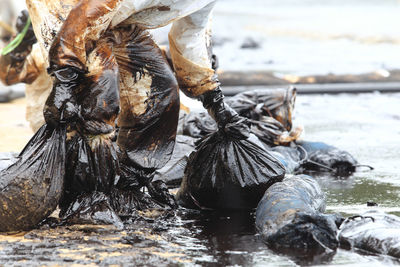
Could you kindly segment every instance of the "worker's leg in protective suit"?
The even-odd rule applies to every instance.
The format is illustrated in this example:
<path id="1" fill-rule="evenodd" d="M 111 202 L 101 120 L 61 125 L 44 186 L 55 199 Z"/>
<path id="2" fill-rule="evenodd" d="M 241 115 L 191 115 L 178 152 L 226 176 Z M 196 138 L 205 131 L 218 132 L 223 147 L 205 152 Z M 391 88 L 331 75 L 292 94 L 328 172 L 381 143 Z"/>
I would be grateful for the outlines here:
<path id="1" fill-rule="evenodd" d="M 190 15 L 180 19 L 174 22 L 169 35 L 170 51 L 172 60 L 180 88 L 184 93 L 192 97 L 197 97 L 208 91 L 216 89 L 219 85 L 215 72 L 212 68 L 211 28 L 211 13 L 216 2 L 212 2 L 200 10 Z"/>
<path id="2" fill-rule="evenodd" d="M 164 166 L 172 154 L 174 146 L 179 112 L 179 98 L 177 82 L 171 69 L 158 46 L 153 41 L 145 30 L 137 26 L 131 25 L 113 29 L 113 34 L 120 36 L 120 41 L 115 38 L 114 51 L 120 69 L 120 106 L 121 110 L 118 119 L 119 132 L 117 141 L 120 151 L 120 160 L 123 171 L 119 185 L 123 187 L 146 185 L 151 181 L 154 171 Z"/>
<path id="3" fill-rule="evenodd" d="M 193 13 L 174 22 L 171 30 L 169 34 L 170 52 L 180 89 L 186 94 L 191 97 L 196 97 L 202 101 L 203 105 L 218 124 L 219 128 L 224 128 L 227 123 L 242 120 L 243 122 L 236 125 L 243 128 L 241 131 L 249 132 L 246 121 L 238 116 L 236 112 L 224 103 L 223 96 L 217 76 L 212 66 L 211 36 L 210 32 L 211 20 L 211 14 L 216 2 L 212 2 L 201 9 Z"/>

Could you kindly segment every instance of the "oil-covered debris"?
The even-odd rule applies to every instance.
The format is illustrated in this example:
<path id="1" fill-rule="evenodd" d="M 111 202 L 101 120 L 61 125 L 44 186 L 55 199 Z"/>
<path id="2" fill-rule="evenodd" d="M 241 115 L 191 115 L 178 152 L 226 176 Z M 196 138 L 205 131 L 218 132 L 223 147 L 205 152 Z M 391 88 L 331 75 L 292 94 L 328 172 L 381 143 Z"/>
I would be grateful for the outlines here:
<path id="1" fill-rule="evenodd" d="M 198 139 L 185 135 L 177 135 L 176 138 L 175 147 L 171 158 L 166 165 L 162 168 L 156 171 L 154 176 L 153 181 L 161 180 L 165 182 L 168 186 L 173 187 L 179 187 L 180 184 L 184 175 L 184 171 L 186 167 L 187 163 L 188 157 L 195 149 L 195 143 Z"/>
<path id="2" fill-rule="evenodd" d="M 292 116 L 296 95 L 296 88 L 289 88 L 287 89 L 277 89 L 255 90 L 242 93 L 226 99 L 225 103 L 234 110 L 241 116 L 247 118 L 250 123 L 251 132 L 257 136 L 261 141 L 268 145 L 286 145 L 298 138 L 302 132 L 301 128 L 296 128 L 292 129 Z M 193 111 L 182 119 L 183 127 L 183 134 L 198 138 L 203 137 L 208 134 L 213 132 L 217 129 L 217 125 L 205 111 Z"/>
<path id="3" fill-rule="evenodd" d="M 338 246 L 338 241 L 336 237 L 337 229 L 336 223 L 340 223 L 341 219 L 335 215 L 325 215 L 325 197 L 317 182 L 312 177 L 302 175 L 286 177 L 282 182 L 274 183 L 265 193 L 257 208 L 256 215 L 256 227 L 261 234 L 263 239 L 271 249 L 277 251 L 295 255 L 302 255 L 307 256 L 319 254 L 332 253 Z"/>
<path id="4" fill-rule="evenodd" d="M 32 45 L 37 42 L 37 40 L 33 30 L 32 24 L 30 23 L 30 19 L 29 14 L 27 10 L 23 10 L 19 15 L 16 22 L 16 29 L 19 33 L 23 33 L 25 29 L 25 31 L 26 31 L 21 43 L 14 49 L 14 53 L 18 53 L 30 50 Z"/>
<path id="5" fill-rule="evenodd" d="M 29 15 L 27 10 L 23 10 L 19 15 L 17 19 L 15 27 L 18 33 L 19 33 L 7 46 L 2 49 L 2 55 L 9 55 L 14 64 L 20 61 L 23 61 L 32 48 L 32 45 L 37 42 L 37 40 L 32 27 Z"/>
<path id="6" fill-rule="evenodd" d="M 276 158 L 280 161 L 285 168 L 286 172 L 286 174 L 291 174 L 298 173 L 302 164 L 305 160 L 306 159 L 304 154 L 303 152 L 298 150 L 296 145 L 290 146 L 274 146 L 270 147 L 264 144 L 264 148 Z"/>
<path id="7" fill-rule="evenodd" d="M 285 129 L 289 131 L 292 129 L 292 116 L 295 104 L 296 96 L 296 89 L 292 87 L 285 89 L 271 89 L 253 90 L 240 93 L 226 100 L 227 104 L 233 108 L 240 115 L 248 118 L 260 121 L 262 116 L 267 116 L 275 119 L 280 122 Z"/>
<path id="8" fill-rule="evenodd" d="M 189 158 L 182 183 L 177 195 L 178 202 L 187 207 L 202 209 L 254 209 L 264 193 L 266 189 L 274 183 L 281 180 L 285 173 L 283 165 L 275 158 L 262 148 L 248 140 L 249 132 L 247 136 L 243 135 L 247 133 L 234 128 L 244 122 L 240 121 L 235 123 L 227 124 L 224 129 L 221 129 L 205 138 L 199 144 L 196 151 L 191 154 Z"/>
<path id="9" fill-rule="evenodd" d="M 76 223 L 107 224 L 113 224 L 119 228 L 123 228 L 121 218 L 130 217 L 141 217 L 138 213 L 147 210 L 168 210 L 176 207 L 174 199 L 169 193 L 167 187 L 160 181 L 146 184 L 149 194 L 143 193 L 138 178 L 132 168 L 128 166 L 121 166 L 114 143 L 111 142 L 108 136 L 85 137 L 78 133 L 76 133 L 67 143 L 67 170 L 66 174 L 64 195 L 60 202 L 60 218 L 63 223 L 71 224 Z M 130 181 L 129 185 L 126 180 Z M 143 177 L 142 173 L 139 177 Z"/>
<path id="10" fill-rule="evenodd" d="M 291 116 L 293 112 L 296 93 L 294 88 L 287 89 L 268 90 L 255 90 L 239 94 L 225 100 L 241 115 L 245 117 L 250 125 L 251 141 L 262 147 L 282 163 L 287 173 L 293 174 L 314 171 L 330 172 L 339 175 L 348 175 L 356 171 L 357 161 L 347 152 L 319 142 L 296 141 L 301 132 L 299 128 L 293 129 Z M 216 122 L 204 111 L 193 111 L 188 114 L 182 112 L 179 122 L 182 129 L 182 135 L 177 135 L 177 144 L 171 161 L 162 169 L 157 171 L 156 178 L 164 181 L 171 187 L 175 187 L 179 184 L 183 177 L 184 170 L 188 160 L 186 156 L 195 149 L 193 143 L 198 139 L 217 131 L 218 127 Z"/>
<path id="11" fill-rule="evenodd" d="M 357 160 L 348 152 L 326 144 L 322 142 L 310 142 L 303 141 L 296 143 L 307 153 L 307 157 L 302 166 L 306 170 L 320 171 L 327 172 L 332 172 L 338 175 L 343 176 L 348 175 L 354 172 L 358 164 Z"/>
<path id="12" fill-rule="evenodd" d="M 65 126 L 61 125 L 54 129 L 45 125 L 38 131 L 28 143 L 19 156 L 16 162 L 0 173 L 0 231 L 7 231 L 28 230 L 35 227 L 55 210 L 63 191 L 63 187 L 65 172 Z"/>
<path id="13" fill-rule="evenodd" d="M 110 194 L 111 191 L 119 176 L 119 167 L 118 160 L 114 146 L 110 140 L 97 137 L 95 143 L 92 143 L 93 149 L 89 144 L 89 140 L 80 134 L 76 133 L 67 143 L 67 157 L 66 166 L 65 187 L 63 196 L 60 202 L 61 213 L 71 205 L 79 195 L 96 191 Z"/>
<path id="14" fill-rule="evenodd" d="M 342 224 L 339 231 L 338 236 L 342 247 L 348 249 L 358 249 L 372 253 L 388 255 L 393 257 L 400 258 L 400 218 L 397 216 L 377 211 L 369 211 L 360 215 L 347 218 Z"/>
<path id="15" fill-rule="evenodd" d="M 176 81 L 173 74 L 158 48 L 144 29 L 134 25 L 129 26 L 125 25 L 106 32 L 107 37 L 98 41 L 95 47 L 88 56 L 87 65 L 89 72 L 85 74 L 73 67 L 52 70 L 56 80 L 45 110 L 45 118 L 52 123 L 65 119 L 70 123 L 69 139 L 67 143 L 67 168 L 65 193 L 60 203 L 62 221 L 68 223 L 77 223 L 81 218 L 83 223 L 112 223 L 117 226 L 121 225 L 120 217 L 136 217 L 147 210 L 168 210 L 176 207 L 174 199 L 169 193 L 165 185 L 160 182 L 151 183 L 156 169 L 162 167 L 169 160 L 174 146 L 179 107 L 179 100 Z M 118 135 L 115 142 L 114 132 L 115 122 L 119 126 Z M 141 192 L 146 187 L 149 193 Z"/>
<path id="16" fill-rule="evenodd" d="M 137 216 L 138 212 L 147 209 L 167 209 L 176 208 L 175 199 L 169 194 L 165 185 L 161 182 L 151 183 L 155 170 L 163 166 L 169 160 L 174 146 L 179 107 L 179 99 L 176 80 L 161 52 L 144 29 L 133 25 L 118 27 L 104 34 L 108 37 L 97 41 L 95 46 L 88 53 L 87 64 L 84 71 L 72 66 L 52 66 L 48 69 L 54 77 L 53 87 L 44 107 L 44 116 L 47 123 L 53 127 L 59 127 L 60 123 L 68 125 L 66 150 L 61 155 L 66 158 L 65 188 L 60 203 L 60 220 L 64 223 L 78 223 L 81 219 L 83 223 L 112 223 L 120 226 L 120 216 Z M 120 127 L 116 145 L 114 134 L 115 123 Z M 140 192 L 141 188 L 148 188 L 148 194 Z M 58 198 L 53 204 L 58 204 Z"/>
<path id="17" fill-rule="evenodd" d="M 170 158 L 173 152 L 179 116 L 179 101 L 178 86 L 174 75 L 161 51 L 151 38 L 148 32 L 139 27 L 122 27 L 113 30 L 113 34 L 117 40 L 121 34 L 124 41 L 114 44 L 115 55 L 120 69 L 120 105 L 121 111 L 117 120 L 120 128 L 118 136 L 117 143 L 123 155 L 123 161 L 129 166 L 133 166 L 137 169 L 145 170 L 146 174 L 142 177 L 144 184 L 150 181 L 153 176 L 155 170 L 164 166 Z"/>
<path id="18" fill-rule="evenodd" d="M 228 99 L 227 98 L 227 103 L 241 115 L 249 119 L 251 123 L 251 131 L 264 143 L 269 146 L 283 145 L 287 145 L 298 139 L 303 129 L 299 127 L 293 128 L 292 125 L 292 115 L 294 110 L 296 97 L 296 89 L 292 87 L 285 89 L 274 89 L 254 90 L 238 94 Z"/>
<path id="19" fill-rule="evenodd" d="M 12 85 L 21 82 L 30 84 L 37 78 L 39 70 L 35 64 L 29 64 L 30 59 L 28 59 L 32 49 L 32 47 L 37 41 L 31 24 L 28 12 L 24 9 L 18 17 L 16 24 L 16 28 L 19 34 L 5 47 L 1 50 L 0 65 L 0 80 L 7 85 Z"/>
<path id="20" fill-rule="evenodd" d="M 91 193 L 85 193 L 81 194 L 78 198 L 74 198 L 75 201 L 62 213 L 62 219 L 65 223 L 70 224 L 112 224 L 121 230 L 123 228 L 123 224 L 121 220 L 115 212 L 112 207 L 108 196 L 101 192 L 96 191 Z"/>
<path id="21" fill-rule="evenodd" d="M 147 189 L 149 194 L 155 202 L 156 201 L 157 201 L 163 205 L 166 205 L 173 209 L 179 208 L 176 202 L 174 197 L 170 194 L 167 185 L 162 181 L 153 181 L 147 185 Z"/>

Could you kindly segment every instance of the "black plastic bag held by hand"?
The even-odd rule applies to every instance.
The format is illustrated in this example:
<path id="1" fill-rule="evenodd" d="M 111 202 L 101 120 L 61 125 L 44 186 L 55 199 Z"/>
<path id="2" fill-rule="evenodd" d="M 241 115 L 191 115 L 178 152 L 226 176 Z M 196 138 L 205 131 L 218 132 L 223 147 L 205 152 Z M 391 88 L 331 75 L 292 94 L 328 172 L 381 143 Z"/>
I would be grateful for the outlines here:
<path id="1" fill-rule="evenodd" d="M 219 87 L 211 91 L 207 92 L 200 96 L 200 99 L 210 115 L 218 124 L 218 128 L 227 134 L 239 139 L 245 139 L 249 137 L 250 133 L 250 125 L 245 118 L 238 116 L 237 112 L 224 103 L 223 98 L 224 98 L 221 90 Z"/>
<path id="2" fill-rule="evenodd" d="M 71 67 L 61 69 L 57 70 L 51 73 L 55 77 L 52 91 L 46 101 L 44 109 L 44 116 L 46 123 L 52 126 L 55 126 L 62 122 L 69 122 L 76 121 L 77 117 L 79 117 L 80 109 L 77 103 L 76 97 L 74 92 L 77 88 L 80 80 L 81 74 L 79 71 Z"/>
<path id="3" fill-rule="evenodd" d="M 63 216 L 69 205 L 75 201 L 77 197 L 81 194 L 89 193 L 97 191 L 109 194 L 114 184 L 114 181 L 119 179 L 119 166 L 116 152 L 111 140 L 100 136 L 89 138 L 77 133 L 66 143 L 66 171 L 65 188 L 63 196 L 60 202 L 61 216 Z"/>
<path id="4" fill-rule="evenodd" d="M 244 118 L 240 117 L 222 101 L 222 94 L 219 89 L 216 97 L 210 97 L 212 103 L 208 105 L 207 97 L 202 99 L 205 107 L 209 110 L 210 114 L 217 122 L 219 127 L 218 131 L 207 136 L 199 144 L 196 151 L 191 154 L 186 168 L 184 178 L 177 196 L 178 203 L 189 208 L 212 209 L 254 209 L 268 187 L 274 183 L 283 179 L 285 172 L 283 165 L 266 151 L 246 138 L 249 136 L 249 128 Z"/>
<path id="5" fill-rule="evenodd" d="M 19 160 L 15 163 L 0 173 L 0 231 L 11 231 L 28 230 L 35 227 L 55 210 L 63 191 L 63 184 L 65 172 L 65 125 L 50 130 L 47 125 L 43 125 L 28 143 L 19 156 Z"/>

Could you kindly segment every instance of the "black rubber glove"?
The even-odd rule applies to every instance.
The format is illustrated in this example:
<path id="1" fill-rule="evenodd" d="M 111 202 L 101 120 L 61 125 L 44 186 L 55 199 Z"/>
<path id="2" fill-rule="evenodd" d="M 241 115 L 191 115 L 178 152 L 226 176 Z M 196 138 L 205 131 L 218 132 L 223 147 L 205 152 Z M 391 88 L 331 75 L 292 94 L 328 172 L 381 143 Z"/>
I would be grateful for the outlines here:
<path id="1" fill-rule="evenodd" d="M 50 74 L 55 77 L 53 85 L 53 89 L 46 101 L 44 109 L 44 116 L 46 123 L 55 126 L 61 123 L 68 123 L 76 121 L 80 116 L 80 108 L 76 100 L 76 92 L 74 92 L 78 86 L 83 75 L 80 71 L 74 68 L 68 67 L 54 71 Z"/>
<path id="2" fill-rule="evenodd" d="M 217 122 L 219 129 L 236 137 L 240 139 L 244 139 L 249 137 L 250 131 L 250 124 L 247 119 L 238 115 L 237 112 L 224 103 L 223 99 L 224 97 L 219 86 L 215 90 L 209 91 L 205 93 L 199 97 L 203 104 L 204 108 L 206 108 L 210 116 Z"/>

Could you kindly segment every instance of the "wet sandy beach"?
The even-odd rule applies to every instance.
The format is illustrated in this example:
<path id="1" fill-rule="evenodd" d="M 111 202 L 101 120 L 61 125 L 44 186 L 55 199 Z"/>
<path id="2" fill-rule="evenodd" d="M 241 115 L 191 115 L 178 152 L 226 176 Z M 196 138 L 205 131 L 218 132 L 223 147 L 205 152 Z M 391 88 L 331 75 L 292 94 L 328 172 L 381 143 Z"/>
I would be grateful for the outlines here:
<path id="1" fill-rule="evenodd" d="M 33 133 L 29 126 L 28 122 L 25 119 L 25 108 L 26 104 L 25 99 L 17 99 L 9 103 L 0 103 L 0 152 L 18 151 L 22 150 L 22 149 L 31 137 Z"/>
<path id="2" fill-rule="evenodd" d="M 216 8 L 213 29 L 215 36 L 215 52 L 219 57 L 221 70 L 259 71 L 271 71 L 279 77 L 300 75 L 364 73 L 400 68 L 400 31 L 398 25 L 400 1 L 360 0 L 323 1 L 309 0 L 300 2 L 295 0 L 254 0 L 249 2 L 236 0 L 220 0 Z M 126 222 L 126 229 L 122 231 L 110 226 L 77 225 L 52 228 L 46 225 L 29 232 L 0 234 L 0 265 L 11 266 L 227 266 L 297 266 L 305 262 L 271 252 L 256 235 L 253 214 L 243 213 L 201 213 L 179 210 L 155 220 L 150 214 L 143 219 L 132 219 Z M 400 216 L 400 94 L 369 93 L 365 94 L 318 95 L 298 95 L 294 123 L 305 127 L 304 139 L 310 141 L 322 141 L 348 151 L 361 163 L 374 166 L 373 172 L 363 169 L 349 177 L 334 177 L 328 174 L 314 175 L 327 194 L 327 211 L 350 215 L 361 213 L 370 209 L 377 209 Z M 33 134 L 25 120 L 25 99 L 17 99 L 10 103 L 0 103 L 0 152 L 19 152 Z M 323 261 L 317 262 L 317 266 L 383 266 L 400 265 L 399 260 L 388 257 L 339 249 Z M 260 46 L 254 49 L 240 48 L 250 38 Z M 377 202 L 377 207 L 367 207 L 367 201 Z"/>
<path id="3" fill-rule="evenodd" d="M 213 213 L 203 214 L 181 210 L 173 214 L 167 214 L 156 220 L 150 216 L 145 219 L 131 220 L 124 231 L 117 230 L 110 226 L 97 226 L 83 225 L 58 227 L 51 229 L 47 226 L 29 232 L 10 235 L 0 235 L 0 264 L 22 266 L 87 264 L 105 266 L 115 264 L 125 266 L 139 265 L 154 266 L 180 265 L 191 266 L 230 266 L 234 265 L 255 266 L 297 266 L 299 260 L 276 254 L 268 250 L 255 233 L 253 214 L 234 213 L 222 214 Z M 373 208 L 400 215 L 400 170 L 398 165 L 400 157 L 400 127 L 398 109 L 400 94 L 386 94 L 372 93 L 356 95 L 298 95 L 296 104 L 295 125 L 303 124 L 305 128 L 304 140 L 323 141 L 349 151 L 363 164 L 374 166 L 374 171 L 362 170 L 347 178 L 333 177 L 329 175 L 315 175 L 327 194 L 327 212 L 337 212 L 347 215 L 360 213 Z M 2 128 L 0 143 L 1 151 L 18 151 L 29 138 L 29 130 L 23 120 L 23 100 L 18 100 L 12 104 L 0 104 Z M 388 257 L 357 253 L 340 249 L 325 263 L 331 266 L 347 265 L 352 266 L 386 266 L 400 263 Z M 9 111 L 20 116 L 12 123 L 8 123 Z M 366 207 L 367 200 L 378 203 L 378 207 Z M 3 134 L 13 132 L 12 139 Z"/>

